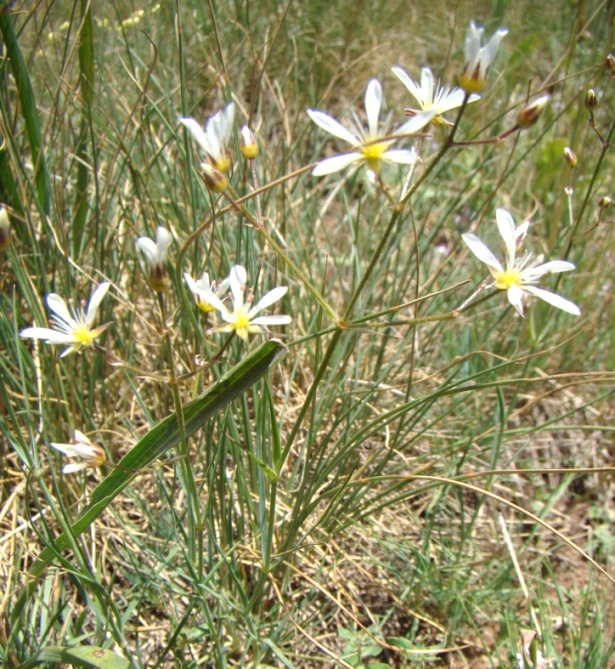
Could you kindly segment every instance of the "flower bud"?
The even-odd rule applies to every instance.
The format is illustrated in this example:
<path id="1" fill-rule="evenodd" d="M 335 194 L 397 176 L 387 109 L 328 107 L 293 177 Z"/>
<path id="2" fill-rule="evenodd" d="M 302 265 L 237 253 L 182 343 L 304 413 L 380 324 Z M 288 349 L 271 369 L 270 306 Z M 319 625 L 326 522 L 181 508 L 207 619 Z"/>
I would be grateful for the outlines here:
<path id="1" fill-rule="evenodd" d="M 222 193 L 228 188 L 229 182 L 227 178 L 223 173 L 223 172 L 208 163 L 202 163 L 201 168 L 203 172 L 204 180 L 208 188 L 212 191 L 218 193 Z"/>
<path id="2" fill-rule="evenodd" d="M 509 30 L 501 28 L 496 31 L 486 45 L 482 45 L 484 29 L 475 25 L 472 20 L 465 41 L 465 60 L 463 69 L 458 78 L 460 87 L 468 94 L 480 92 L 485 88 L 490 67 L 501 42 Z"/>
<path id="3" fill-rule="evenodd" d="M 611 53 L 609 53 L 606 57 L 605 61 L 605 65 L 609 68 L 614 78 L 615 78 L 615 56 Z"/>
<path id="4" fill-rule="evenodd" d="M 601 210 L 603 210 L 609 207 L 613 200 L 612 198 L 608 196 L 604 196 L 604 197 L 600 199 L 598 205 Z"/>
<path id="5" fill-rule="evenodd" d="M 253 160 L 258 156 L 259 150 L 258 144 L 254 135 L 247 125 L 241 129 L 241 143 L 240 150 L 243 156 L 248 160 Z"/>
<path id="6" fill-rule="evenodd" d="M 563 154 L 566 161 L 572 169 L 577 165 L 577 157 L 570 147 L 565 147 Z"/>
<path id="7" fill-rule="evenodd" d="M 11 234 L 10 221 L 7 210 L 3 207 L 0 206 L 0 250 L 4 250 L 10 245 L 11 239 Z"/>
<path id="8" fill-rule="evenodd" d="M 598 105 L 598 100 L 596 95 L 593 89 L 589 89 L 586 94 L 585 101 L 585 106 L 589 111 L 593 111 Z"/>
<path id="9" fill-rule="evenodd" d="M 76 462 L 65 465 L 62 469 L 63 473 L 75 473 L 87 467 L 100 467 L 105 464 L 107 458 L 104 450 L 99 446 L 92 443 L 87 436 L 82 433 L 78 430 L 74 431 L 74 443 L 65 444 L 51 443 L 51 446 L 65 455 L 70 459 L 76 460 Z"/>
<path id="10" fill-rule="evenodd" d="M 535 125 L 550 99 L 548 95 L 543 95 L 532 102 L 520 111 L 517 117 L 517 124 L 520 129 L 527 129 Z"/>
<path id="11" fill-rule="evenodd" d="M 156 232 L 156 242 L 146 237 L 140 237 L 136 243 L 136 247 L 144 253 L 149 269 L 149 274 L 148 281 L 151 288 L 156 292 L 163 292 L 170 287 L 170 282 L 167 271 L 167 261 L 168 249 L 173 239 L 171 233 L 159 225 Z"/>

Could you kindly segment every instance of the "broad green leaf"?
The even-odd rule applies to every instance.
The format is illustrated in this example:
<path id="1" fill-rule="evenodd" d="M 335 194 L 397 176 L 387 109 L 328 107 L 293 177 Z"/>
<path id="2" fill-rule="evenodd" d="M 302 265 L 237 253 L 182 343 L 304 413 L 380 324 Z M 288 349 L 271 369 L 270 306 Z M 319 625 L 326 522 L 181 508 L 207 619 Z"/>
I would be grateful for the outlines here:
<path id="1" fill-rule="evenodd" d="M 93 646 L 70 647 L 62 647 L 61 646 L 44 648 L 35 657 L 18 666 L 18 669 L 28 669 L 44 662 L 50 662 L 60 664 L 66 664 L 78 667 L 85 667 L 99 669 L 129 669 L 130 663 L 125 659 L 120 657 L 112 651 Z"/>
<path id="2" fill-rule="evenodd" d="M 181 441 L 177 417 L 175 412 L 161 421 L 127 453 L 110 475 L 99 484 L 92 493 L 91 501 L 71 528 L 72 536 L 76 537 L 83 533 L 125 487 L 138 476 L 139 471 L 151 464 L 159 457 Z M 268 372 L 285 354 L 286 347 L 278 340 L 269 340 L 253 351 L 196 399 L 184 406 L 183 414 L 185 434 L 189 437 L 202 427 L 207 420 L 226 406 Z M 13 611 L 13 620 L 17 620 L 33 586 L 56 556 L 70 545 L 70 537 L 66 534 L 61 534 L 52 545 L 44 549 L 29 571 L 32 581 L 21 594 Z"/>

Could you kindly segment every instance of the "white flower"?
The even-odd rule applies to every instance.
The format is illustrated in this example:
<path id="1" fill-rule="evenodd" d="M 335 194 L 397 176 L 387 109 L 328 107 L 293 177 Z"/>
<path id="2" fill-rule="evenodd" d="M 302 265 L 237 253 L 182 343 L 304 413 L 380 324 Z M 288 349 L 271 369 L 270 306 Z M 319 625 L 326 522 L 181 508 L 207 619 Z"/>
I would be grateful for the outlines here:
<path id="1" fill-rule="evenodd" d="M 4 206 L 0 206 L 0 250 L 4 250 L 10 245 L 11 239 L 11 229 L 9 216 L 7 211 Z"/>
<path id="2" fill-rule="evenodd" d="M 102 448 L 91 443 L 89 439 L 82 433 L 78 430 L 75 430 L 74 435 L 75 444 L 65 444 L 51 443 L 50 445 L 64 454 L 69 458 L 73 458 L 79 460 L 79 462 L 65 465 L 62 470 L 63 473 L 75 473 L 87 467 L 99 467 L 106 462 L 106 454 Z"/>
<path id="3" fill-rule="evenodd" d="M 69 348 L 62 353 L 61 357 L 78 350 L 83 346 L 92 346 L 95 340 L 110 324 L 106 324 L 97 328 L 92 328 L 101 301 L 110 286 L 109 282 L 103 282 L 96 288 L 91 297 L 86 311 L 80 306 L 71 315 L 64 300 L 58 295 L 54 293 L 47 296 L 47 306 L 57 315 L 51 320 L 55 328 L 31 327 L 19 332 L 22 338 L 42 339 L 51 344 L 70 344 Z"/>
<path id="4" fill-rule="evenodd" d="M 487 246 L 474 234 L 468 233 L 462 235 L 464 241 L 475 255 L 487 265 L 495 281 L 493 285 L 500 290 L 506 290 L 509 302 L 513 305 L 520 315 L 523 315 L 523 300 L 526 294 L 533 295 L 564 311 L 574 315 L 580 315 L 580 310 L 575 304 L 558 295 L 534 286 L 544 275 L 572 270 L 576 267 L 570 262 L 559 260 L 541 264 L 543 259 L 542 255 L 533 260 L 530 253 L 521 258 L 517 257 L 518 246 L 523 242 L 529 223 L 527 222 L 516 228 L 511 215 L 506 210 L 499 208 L 496 213 L 498 229 L 504 241 L 506 249 L 505 266 L 498 260 Z"/>
<path id="5" fill-rule="evenodd" d="M 201 278 L 195 281 L 188 273 L 184 273 L 185 280 L 190 290 L 194 296 L 198 307 L 207 314 L 216 308 L 201 295 L 205 291 L 213 293 L 216 297 L 222 300 L 229 289 L 230 283 L 230 279 L 225 279 L 218 285 L 214 282 L 210 282 L 208 273 L 204 272 Z"/>
<path id="6" fill-rule="evenodd" d="M 205 153 L 210 164 L 221 172 L 227 172 L 231 165 L 231 161 L 228 147 L 231 137 L 233 128 L 235 111 L 234 103 L 230 102 L 223 110 L 218 112 L 207 121 L 205 131 L 194 118 L 187 117 L 178 119 L 186 127 L 194 139 Z"/>
<path id="7" fill-rule="evenodd" d="M 406 114 L 413 116 L 422 111 L 434 111 L 435 115 L 431 122 L 435 124 L 453 125 L 441 116 L 445 113 L 461 106 L 466 93 L 460 88 L 455 88 L 451 90 L 449 86 L 440 86 L 439 82 L 435 82 L 433 74 L 428 67 L 424 67 L 421 72 L 421 82 L 420 86 L 410 78 L 408 74 L 400 66 L 395 66 L 391 70 L 405 86 L 418 103 L 420 110 L 405 109 Z M 474 102 L 480 98 L 476 95 L 471 95 L 467 102 Z"/>
<path id="8" fill-rule="evenodd" d="M 166 264 L 169 244 L 170 245 L 173 239 L 171 233 L 162 227 L 158 227 L 156 233 L 156 242 L 147 237 L 139 237 L 136 242 L 136 247 L 144 253 L 150 270 L 149 282 L 152 289 L 159 292 L 165 290 L 168 286 L 168 281 Z"/>
<path id="9" fill-rule="evenodd" d="M 468 93 L 477 93 L 485 88 L 490 65 L 494 58 L 501 42 L 509 30 L 501 28 L 494 33 L 487 45 L 481 46 L 484 28 L 478 28 L 472 20 L 465 39 L 465 61 L 463 70 L 459 77 L 459 85 Z"/>
<path id="10" fill-rule="evenodd" d="M 215 328 L 216 331 L 233 332 L 246 341 L 250 333 L 260 333 L 266 331 L 266 325 L 282 325 L 289 324 L 293 319 L 287 315 L 257 316 L 258 313 L 283 297 L 287 293 L 288 287 L 277 287 L 270 291 L 253 306 L 248 302 L 244 301 L 247 277 L 245 268 L 238 265 L 231 268 L 229 280 L 233 301 L 233 310 L 229 310 L 215 293 L 205 288 L 199 290 L 199 296 L 218 310 L 222 319 L 225 323 Z"/>
<path id="11" fill-rule="evenodd" d="M 369 82 L 366 92 L 365 105 L 368 127 L 364 128 L 356 114 L 354 116 L 351 130 L 324 112 L 308 109 L 307 113 L 316 124 L 329 133 L 351 144 L 353 151 L 323 160 L 313 170 L 313 175 L 320 176 L 332 173 L 356 164 L 365 163 L 371 176 L 378 174 L 383 161 L 411 165 L 417 161 L 417 155 L 414 150 L 402 149 L 395 150 L 388 148 L 402 135 L 409 135 L 417 132 L 431 121 L 435 114 L 433 110 L 424 111 L 414 116 L 401 126 L 391 136 L 386 126 L 379 131 L 379 119 L 383 97 L 381 85 L 375 78 Z"/>

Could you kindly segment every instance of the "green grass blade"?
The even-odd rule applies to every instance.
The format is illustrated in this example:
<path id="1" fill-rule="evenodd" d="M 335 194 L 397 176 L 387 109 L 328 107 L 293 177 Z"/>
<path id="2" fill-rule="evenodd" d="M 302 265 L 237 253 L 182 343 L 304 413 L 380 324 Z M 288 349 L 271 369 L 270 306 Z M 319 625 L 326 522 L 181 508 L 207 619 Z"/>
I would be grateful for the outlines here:
<path id="1" fill-rule="evenodd" d="M 13 26 L 12 20 L 9 12 L 0 12 L 0 28 L 6 47 L 6 52 L 10 61 L 12 70 L 19 95 L 32 157 L 32 162 L 35 167 L 36 188 L 39 204 L 45 214 L 50 215 L 51 191 L 50 181 L 43 150 L 43 142 L 35 98 L 26 63 L 19 45 Z"/>
<path id="2" fill-rule="evenodd" d="M 81 0 L 82 19 L 79 36 L 79 47 L 80 89 L 82 101 L 82 115 L 79 142 L 76 152 L 78 158 L 77 165 L 76 207 L 72 227 L 73 237 L 72 241 L 73 253 L 76 257 L 81 249 L 83 235 L 89 210 L 88 193 L 88 187 L 90 168 L 90 162 L 95 156 L 88 157 L 88 138 L 90 134 L 91 104 L 93 94 L 94 62 L 94 53 L 91 8 L 89 0 Z"/>

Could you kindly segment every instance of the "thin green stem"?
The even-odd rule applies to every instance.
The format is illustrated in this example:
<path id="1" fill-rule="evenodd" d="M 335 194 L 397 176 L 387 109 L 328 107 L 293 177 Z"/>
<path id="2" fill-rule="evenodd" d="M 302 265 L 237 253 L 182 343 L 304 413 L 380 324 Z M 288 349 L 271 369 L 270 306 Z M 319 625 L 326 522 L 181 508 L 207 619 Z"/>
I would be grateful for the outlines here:
<path id="1" fill-rule="evenodd" d="M 269 244 L 284 261 L 330 317 L 335 323 L 339 322 L 339 317 L 333 308 L 327 302 L 314 285 L 288 255 L 285 250 L 272 236 L 267 230 L 265 226 L 259 224 L 258 220 L 252 214 L 241 202 L 236 196 L 236 192 L 230 187 L 224 194 L 229 198 L 231 205 L 238 209 L 242 214 L 251 224 L 255 228 L 257 232 L 263 236 Z"/>
<path id="2" fill-rule="evenodd" d="M 371 258 L 367 268 L 360 280 L 347 306 L 342 319 L 344 322 L 349 320 L 353 309 L 366 284 L 379 261 L 386 244 L 396 225 L 406 204 L 412 196 L 432 172 L 445 154 L 454 144 L 454 137 L 462 115 L 469 99 L 469 94 L 466 94 L 455 123 L 447 140 L 443 145 L 441 149 L 425 170 L 417 180 L 414 185 L 410 187 L 400 200 L 396 207 L 386 228 Z"/>
<path id="3" fill-rule="evenodd" d="M 164 348 L 170 375 L 170 383 L 178 425 L 178 430 L 180 438 L 177 448 L 179 459 L 182 480 L 188 500 L 188 520 L 189 524 L 188 543 L 189 554 L 192 564 L 197 564 L 197 573 L 200 579 L 203 573 L 203 522 L 201 514 L 198 492 L 189 457 L 189 450 L 186 435 L 183 411 L 183 406 L 175 373 L 171 336 L 166 321 L 166 310 L 164 297 L 161 292 L 156 292 L 161 315 L 162 326 L 164 334 Z"/>
<path id="4" fill-rule="evenodd" d="M 615 120 L 610 129 L 606 144 L 603 141 L 602 149 L 594 170 L 578 215 L 574 224 L 570 232 L 569 239 L 563 257 L 566 261 L 568 259 L 576 234 L 578 228 L 582 220 L 591 196 L 593 193 L 595 184 L 603 162 L 610 146 L 610 142 L 615 130 Z M 556 282 L 556 289 L 561 276 L 559 275 Z"/>

